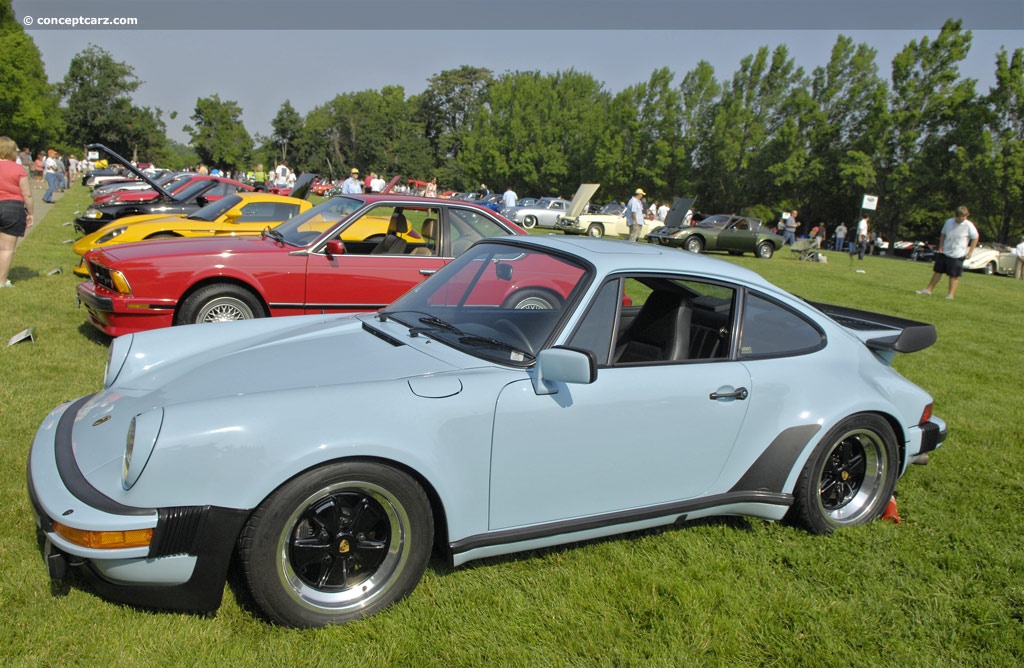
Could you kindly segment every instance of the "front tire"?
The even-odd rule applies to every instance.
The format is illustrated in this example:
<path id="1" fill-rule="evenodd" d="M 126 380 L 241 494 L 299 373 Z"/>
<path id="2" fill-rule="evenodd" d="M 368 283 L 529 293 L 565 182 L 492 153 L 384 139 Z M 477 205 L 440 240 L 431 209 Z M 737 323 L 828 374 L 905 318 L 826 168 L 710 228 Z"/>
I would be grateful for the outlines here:
<path id="1" fill-rule="evenodd" d="M 864 524 L 881 517 L 893 493 L 899 469 L 896 436 L 888 422 L 877 415 L 863 414 L 845 418 L 823 438 L 805 465 L 794 490 L 795 501 L 786 517 L 815 534 L 828 534 L 839 528 Z"/>
<path id="2" fill-rule="evenodd" d="M 756 256 L 762 259 L 770 259 L 773 255 L 775 250 L 773 244 L 767 241 L 764 241 L 759 244 L 756 249 Z"/>
<path id="3" fill-rule="evenodd" d="M 180 310 L 176 324 L 192 324 L 252 319 L 266 317 L 267 313 L 259 299 L 246 288 L 232 284 L 213 284 L 199 289 L 185 300 Z"/>
<path id="4" fill-rule="evenodd" d="M 700 253 L 704 247 L 704 243 L 702 238 L 698 236 L 690 236 L 685 240 L 684 248 L 688 251 L 695 253 Z"/>
<path id="5" fill-rule="evenodd" d="M 598 223 L 593 223 L 589 225 L 586 233 L 589 237 L 600 238 L 604 236 L 604 229 L 602 225 Z"/>
<path id="6" fill-rule="evenodd" d="M 532 229 L 536 226 L 537 222 L 537 218 L 534 216 L 526 216 L 523 221 L 523 227 L 526 229 Z"/>
<path id="7" fill-rule="evenodd" d="M 996 272 L 996 262 L 991 262 L 986 264 L 982 272 L 986 275 L 994 275 Z"/>
<path id="8" fill-rule="evenodd" d="M 432 549 L 433 519 L 426 493 L 410 476 L 394 468 L 369 462 L 346 462 L 327 465 L 292 479 L 267 498 L 252 515 L 240 537 L 239 556 L 245 579 L 257 605 L 270 620 L 289 627 L 308 628 L 340 624 L 374 614 L 409 594 L 421 580 Z"/>

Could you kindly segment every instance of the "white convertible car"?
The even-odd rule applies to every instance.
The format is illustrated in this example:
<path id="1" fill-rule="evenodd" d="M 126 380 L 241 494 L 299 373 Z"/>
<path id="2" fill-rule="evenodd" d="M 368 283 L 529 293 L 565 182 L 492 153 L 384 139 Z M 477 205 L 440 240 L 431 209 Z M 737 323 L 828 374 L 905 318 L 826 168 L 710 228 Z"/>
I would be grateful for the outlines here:
<path id="1" fill-rule="evenodd" d="M 102 596 L 140 606 L 195 611 L 216 610 L 234 558 L 258 608 L 273 622 L 302 628 L 341 623 L 374 613 L 413 591 L 435 549 L 453 564 L 717 515 L 742 515 L 793 522 L 816 534 L 861 525 L 882 516 L 907 466 L 944 442 L 946 424 L 932 414 L 932 397 L 889 366 L 894 356 L 932 345 L 935 327 L 884 315 L 804 302 L 733 263 L 655 245 L 559 236 L 484 239 L 378 314 L 283 317 L 167 328 L 117 338 L 112 343 L 103 389 L 57 407 L 41 424 L 29 454 L 28 489 L 50 575 L 60 579 L 76 568 Z M 530 309 L 507 297 L 527 290 L 545 296 Z"/>

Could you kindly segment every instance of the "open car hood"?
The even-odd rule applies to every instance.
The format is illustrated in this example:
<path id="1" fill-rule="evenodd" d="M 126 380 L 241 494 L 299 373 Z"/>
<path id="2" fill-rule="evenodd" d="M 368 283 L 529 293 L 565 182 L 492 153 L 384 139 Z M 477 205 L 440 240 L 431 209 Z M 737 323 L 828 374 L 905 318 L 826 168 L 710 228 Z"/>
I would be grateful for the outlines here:
<path id="1" fill-rule="evenodd" d="M 309 193 L 311 186 L 317 175 L 316 174 L 307 172 L 299 176 L 296 181 L 289 196 L 299 199 L 306 199 Z"/>
<path id="2" fill-rule="evenodd" d="M 671 228 L 679 227 L 683 224 L 687 211 L 691 210 L 695 197 L 674 197 L 671 207 L 664 221 L 664 226 Z"/>
<path id="3" fill-rule="evenodd" d="M 579 186 L 570 203 L 568 208 L 565 213 L 560 216 L 570 219 L 576 219 L 585 209 L 593 195 L 601 184 L 585 183 Z"/>
<path id="4" fill-rule="evenodd" d="M 141 180 L 145 182 L 164 199 L 172 199 L 172 195 L 155 181 L 143 172 L 131 164 L 132 163 L 111 149 L 102 144 L 94 143 L 96 144 L 89 144 L 86 148 L 89 150 L 102 150 L 123 166 L 134 174 Z"/>

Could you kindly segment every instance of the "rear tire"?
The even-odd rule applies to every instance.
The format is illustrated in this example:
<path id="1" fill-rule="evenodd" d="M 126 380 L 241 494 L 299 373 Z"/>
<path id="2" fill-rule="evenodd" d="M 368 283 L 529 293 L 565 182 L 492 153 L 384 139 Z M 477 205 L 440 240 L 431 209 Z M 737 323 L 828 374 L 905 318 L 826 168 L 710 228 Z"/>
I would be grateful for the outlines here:
<path id="1" fill-rule="evenodd" d="M 186 298 L 179 311 L 176 324 L 189 324 L 243 320 L 266 317 L 267 313 L 262 304 L 248 289 L 234 284 L 213 284 L 201 288 Z"/>
<path id="2" fill-rule="evenodd" d="M 794 490 L 795 501 L 786 518 L 816 534 L 830 534 L 836 529 L 869 523 L 882 515 L 893 493 L 899 469 L 898 452 L 895 433 L 887 421 L 873 413 L 849 416 L 834 427 L 820 442 L 805 465 Z"/>
<path id="3" fill-rule="evenodd" d="M 772 243 L 767 241 L 763 241 L 756 247 L 756 256 L 762 259 L 770 259 L 774 253 L 774 247 Z"/>
<path id="4" fill-rule="evenodd" d="M 506 299 L 502 304 L 502 308 L 520 310 L 549 310 L 561 308 L 561 300 L 553 294 L 544 290 L 536 289 L 526 289 L 515 293 Z"/>

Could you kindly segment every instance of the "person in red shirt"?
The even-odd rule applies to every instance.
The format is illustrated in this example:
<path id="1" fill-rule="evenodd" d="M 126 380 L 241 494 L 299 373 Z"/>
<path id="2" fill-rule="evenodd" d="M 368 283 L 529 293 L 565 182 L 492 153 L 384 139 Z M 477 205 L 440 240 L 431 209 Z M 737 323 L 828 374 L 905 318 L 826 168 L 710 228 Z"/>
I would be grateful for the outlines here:
<path id="1" fill-rule="evenodd" d="M 23 167 L 17 164 L 17 144 L 10 138 L 3 135 L 0 139 L 0 288 L 14 287 L 8 278 L 8 273 L 12 264 L 14 252 L 20 240 L 34 223 L 33 216 L 33 200 L 28 176 Z"/>

